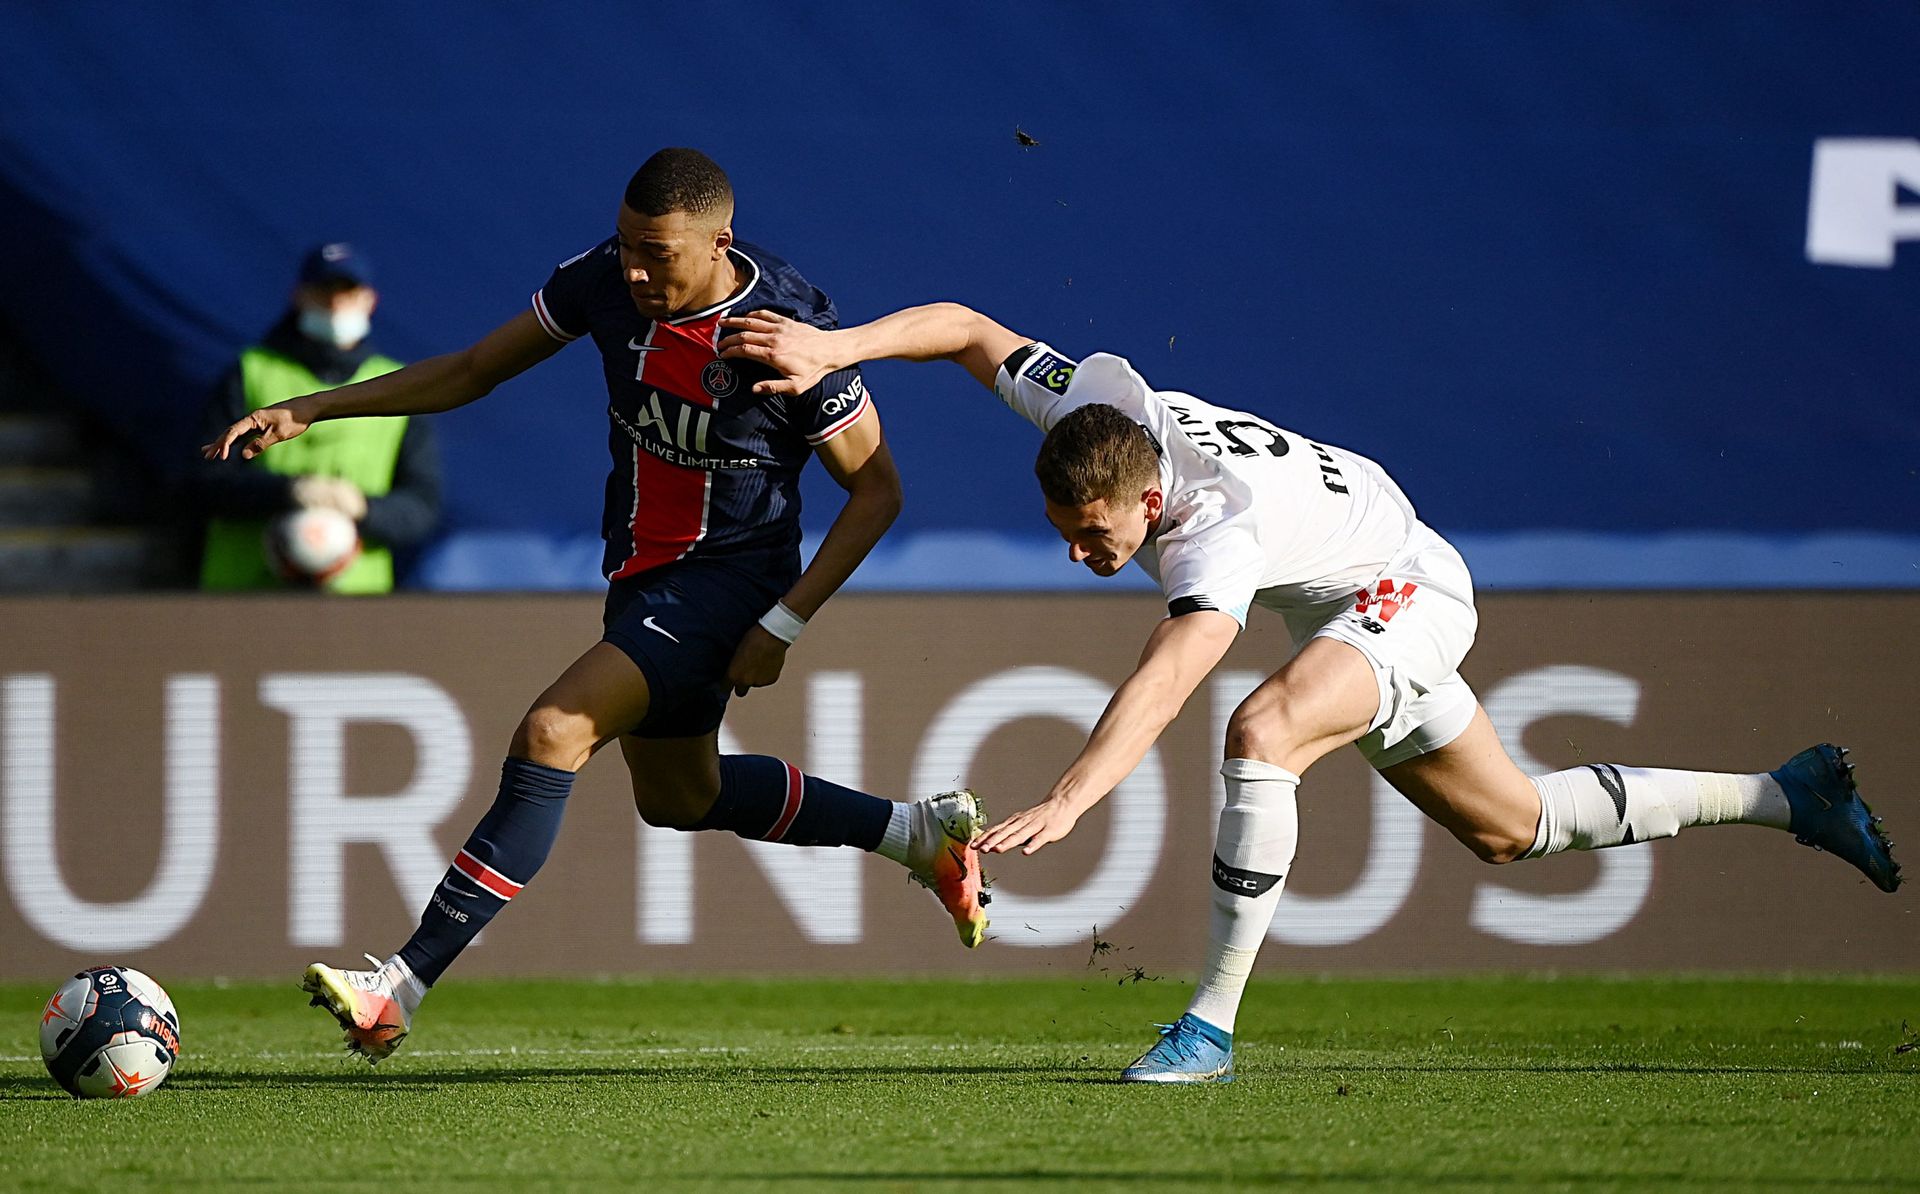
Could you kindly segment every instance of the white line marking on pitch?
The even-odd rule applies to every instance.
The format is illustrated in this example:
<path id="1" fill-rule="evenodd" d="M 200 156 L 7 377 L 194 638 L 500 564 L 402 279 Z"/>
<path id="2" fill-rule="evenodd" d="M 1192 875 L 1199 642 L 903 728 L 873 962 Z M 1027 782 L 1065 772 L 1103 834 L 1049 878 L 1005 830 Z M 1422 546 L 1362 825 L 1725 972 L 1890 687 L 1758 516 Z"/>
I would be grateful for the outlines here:
<path id="1" fill-rule="evenodd" d="M 739 1055 L 753 1053 L 813 1053 L 987 1051 L 996 1046 L 967 1043 L 848 1042 L 799 1044 L 783 1046 L 637 1046 L 624 1048 L 524 1047 L 404 1050 L 399 1056 L 421 1058 L 498 1057 L 533 1056 L 555 1057 L 588 1056 L 616 1057 L 702 1055 Z M 335 1050 L 263 1050 L 243 1053 L 186 1051 L 186 1057 L 218 1061 L 239 1059 L 262 1060 L 332 1058 Z M 1087 1049 L 1113 1045 L 1109 1042 L 1051 1042 L 1051 1046 L 1062 1049 Z M 41 1060 L 32 1055 L 0 1055 L 0 1063 L 20 1063 Z"/>

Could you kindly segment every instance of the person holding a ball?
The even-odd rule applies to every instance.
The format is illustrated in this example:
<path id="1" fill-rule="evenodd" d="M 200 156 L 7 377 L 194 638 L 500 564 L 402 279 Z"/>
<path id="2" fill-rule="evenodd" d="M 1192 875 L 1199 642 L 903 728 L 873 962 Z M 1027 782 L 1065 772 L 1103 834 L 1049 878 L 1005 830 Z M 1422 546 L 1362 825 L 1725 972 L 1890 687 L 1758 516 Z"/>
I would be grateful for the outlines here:
<path id="1" fill-rule="evenodd" d="M 422 544 L 440 520 L 441 465 L 428 419 L 342 419 L 327 423 L 285 452 L 247 460 L 207 461 L 197 474 L 197 489 L 209 518 L 201 567 L 201 588 L 216 591 L 293 587 L 349 594 L 386 593 L 395 586 L 394 554 Z M 367 255 L 347 243 L 317 245 L 303 259 L 288 308 L 259 344 L 246 348 L 214 392 L 203 416 L 210 437 L 263 406 L 395 372 L 402 364 L 373 350 L 368 339 L 377 296 Z"/>

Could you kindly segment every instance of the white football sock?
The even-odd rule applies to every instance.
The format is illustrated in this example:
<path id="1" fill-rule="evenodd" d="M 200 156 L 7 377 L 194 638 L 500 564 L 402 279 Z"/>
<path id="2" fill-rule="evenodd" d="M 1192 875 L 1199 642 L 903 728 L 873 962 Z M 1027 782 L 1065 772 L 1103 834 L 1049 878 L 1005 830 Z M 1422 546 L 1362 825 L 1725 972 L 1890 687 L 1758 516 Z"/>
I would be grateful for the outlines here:
<path id="1" fill-rule="evenodd" d="M 396 953 L 380 965 L 380 969 L 385 972 L 395 992 L 395 996 L 409 1016 L 415 1012 L 427 993 L 427 987 L 418 979 L 404 960 Z"/>
<path id="2" fill-rule="evenodd" d="M 1590 850 L 1674 836 L 1684 827 L 1725 823 L 1745 823 L 1787 829 L 1790 817 L 1788 802 L 1777 782 L 1768 774 L 1746 775 L 1623 767 L 1601 763 L 1531 778 L 1543 805 L 1535 842 L 1526 857 L 1537 857 L 1570 849 Z"/>
<path id="3" fill-rule="evenodd" d="M 873 852 L 903 865 L 908 862 L 914 818 L 911 804 L 904 802 L 894 802 L 880 843 L 875 847 Z"/>
<path id="4" fill-rule="evenodd" d="M 1221 769 L 1226 781 L 1226 800 L 1219 817 L 1213 866 L 1213 887 L 1208 954 L 1188 1013 L 1225 1031 L 1233 1031 L 1238 1007 L 1260 946 L 1264 941 L 1297 848 L 1298 824 L 1295 794 L 1300 778 L 1278 766 L 1247 759 L 1229 759 Z"/>

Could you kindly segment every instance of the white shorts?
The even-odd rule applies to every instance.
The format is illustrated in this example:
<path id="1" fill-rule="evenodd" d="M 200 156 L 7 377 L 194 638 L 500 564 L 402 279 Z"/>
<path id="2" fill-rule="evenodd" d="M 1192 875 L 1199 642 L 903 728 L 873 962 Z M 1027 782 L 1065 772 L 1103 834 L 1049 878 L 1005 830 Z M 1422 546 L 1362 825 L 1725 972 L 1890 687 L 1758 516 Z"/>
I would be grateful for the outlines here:
<path id="1" fill-rule="evenodd" d="M 1417 521 L 1407 543 L 1369 588 L 1340 604 L 1283 612 L 1294 641 L 1303 645 L 1316 636 L 1334 639 L 1356 647 L 1372 665 L 1379 690 L 1379 705 L 1367 733 L 1354 744 L 1376 770 L 1383 769 L 1449 744 L 1466 729 L 1477 705 L 1475 695 L 1456 671 L 1472 644 L 1478 626 L 1470 573 L 1456 549 L 1429 528 Z"/>

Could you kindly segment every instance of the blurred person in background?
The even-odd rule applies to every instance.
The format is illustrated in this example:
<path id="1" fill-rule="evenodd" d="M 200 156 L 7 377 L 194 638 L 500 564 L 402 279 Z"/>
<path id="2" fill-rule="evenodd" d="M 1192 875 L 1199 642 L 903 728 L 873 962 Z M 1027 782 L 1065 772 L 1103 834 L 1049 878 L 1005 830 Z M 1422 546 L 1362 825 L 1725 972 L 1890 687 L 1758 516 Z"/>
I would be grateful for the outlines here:
<path id="1" fill-rule="evenodd" d="M 440 518 L 441 469 L 432 429 L 424 417 L 346 419 L 329 422 L 280 452 L 247 460 L 207 461 L 200 466 L 196 488 L 209 519 L 201 568 L 201 588 L 222 591 L 312 586 L 344 594 L 388 593 L 395 586 L 394 552 L 416 548 L 432 533 Z M 378 298 L 368 257 L 348 243 L 318 245 L 303 258 L 288 308 L 259 343 L 244 350 L 212 395 L 202 417 L 209 439 L 255 410 L 293 398 L 385 375 L 403 366 L 371 348 L 368 335 Z"/>

